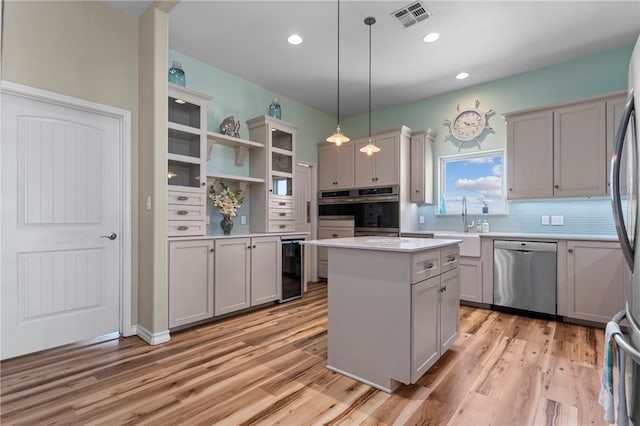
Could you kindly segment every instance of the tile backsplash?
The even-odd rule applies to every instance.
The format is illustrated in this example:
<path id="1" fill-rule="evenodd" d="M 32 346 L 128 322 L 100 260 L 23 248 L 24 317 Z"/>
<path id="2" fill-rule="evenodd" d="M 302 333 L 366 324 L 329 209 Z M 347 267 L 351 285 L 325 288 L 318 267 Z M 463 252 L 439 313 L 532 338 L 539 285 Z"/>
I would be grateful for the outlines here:
<path id="1" fill-rule="evenodd" d="M 526 233 L 581 234 L 606 235 L 615 235 L 616 231 L 612 213 L 611 202 L 609 198 L 601 197 L 602 198 L 537 200 L 527 201 L 513 201 L 509 202 L 507 215 L 469 215 L 469 220 L 487 220 L 490 225 L 490 231 Z M 420 230 L 450 230 L 461 231 L 463 227 L 460 216 L 439 216 L 435 214 L 434 207 L 430 205 L 418 207 L 418 214 L 425 216 L 425 223 L 418 225 Z M 563 216 L 565 222 L 563 226 L 541 225 L 541 216 Z"/>

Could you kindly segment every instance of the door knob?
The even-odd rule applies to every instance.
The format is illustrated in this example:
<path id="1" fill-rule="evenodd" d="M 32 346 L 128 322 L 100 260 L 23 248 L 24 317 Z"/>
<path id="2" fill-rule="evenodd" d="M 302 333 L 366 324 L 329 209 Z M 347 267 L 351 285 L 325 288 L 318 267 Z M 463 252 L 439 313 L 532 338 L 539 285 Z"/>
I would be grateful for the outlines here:
<path id="1" fill-rule="evenodd" d="M 101 238 L 108 238 L 110 240 L 115 240 L 117 238 L 117 234 L 113 232 L 110 233 L 106 235 L 102 235 Z"/>

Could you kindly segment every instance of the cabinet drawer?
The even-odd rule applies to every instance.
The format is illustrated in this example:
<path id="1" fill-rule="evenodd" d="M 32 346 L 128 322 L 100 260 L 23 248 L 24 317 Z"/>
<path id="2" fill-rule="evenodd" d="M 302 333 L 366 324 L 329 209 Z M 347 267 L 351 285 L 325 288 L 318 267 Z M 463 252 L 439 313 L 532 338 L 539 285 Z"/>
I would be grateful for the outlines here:
<path id="1" fill-rule="evenodd" d="M 190 192 L 176 191 L 168 190 L 168 204 L 185 205 L 192 205 L 205 206 L 207 197 L 205 191 L 199 192 Z"/>
<path id="2" fill-rule="evenodd" d="M 178 205 L 169 204 L 168 209 L 168 219 L 171 220 L 185 221 L 202 220 L 206 220 L 205 215 L 206 209 L 204 205 L 202 206 Z"/>
<path id="3" fill-rule="evenodd" d="M 440 250 L 441 258 L 441 272 L 443 273 L 456 268 L 459 264 L 459 249 L 457 245 L 452 247 L 447 247 Z"/>
<path id="4" fill-rule="evenodd" d="M 413 284 L 440 274 L 440 249 L 423 253 L 419 253 L 412 256 L 411 265 L 412 265 L 411 274 L 411 283 Z"/>
<path id="5" fill-rule="evenodd" d="M 270 197 L 269 202 L 269 208 L 272 209 L 294 209 L 294 204 L 292 199 L 288 198 L 280 198 Z"/>
<path id="6" fill-rule="evenodd" d="M 206 234 L 206 220 L 195 221 L 169 220 L 168 223 L 168 236 L 172 237 L 179 236 L 198 236 Z"/>
<path id="7" fill-rule="evenodd" d="M 271 208 L 273 209 L 269 209 L 269 219 L 274 220 L 294 220 L 294 210 L 292 209 L 275 209 Z"/>
<path id="8" fill-rule="evenodd" d="M 295 232 L 295 221 L 269 221 L 268 228 L 269 232 Z"/>

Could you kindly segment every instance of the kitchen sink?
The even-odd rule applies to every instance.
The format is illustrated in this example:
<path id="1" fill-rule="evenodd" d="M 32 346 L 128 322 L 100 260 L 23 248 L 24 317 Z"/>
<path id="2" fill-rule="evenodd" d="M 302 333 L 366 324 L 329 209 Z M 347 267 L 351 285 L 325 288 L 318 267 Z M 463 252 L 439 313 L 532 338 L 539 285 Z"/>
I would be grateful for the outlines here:
<path id="1" fill-rule="evenodd" d="M 480 257 L 480 235 L 475 233 L 467 233 L 451 231 L 446 231 L 444 232 L 434 232 L 434 238 L 445 239 L 457 239 L 463 241 L 459 244 L 460 254 L 461 256 L 476 257 Z"/>

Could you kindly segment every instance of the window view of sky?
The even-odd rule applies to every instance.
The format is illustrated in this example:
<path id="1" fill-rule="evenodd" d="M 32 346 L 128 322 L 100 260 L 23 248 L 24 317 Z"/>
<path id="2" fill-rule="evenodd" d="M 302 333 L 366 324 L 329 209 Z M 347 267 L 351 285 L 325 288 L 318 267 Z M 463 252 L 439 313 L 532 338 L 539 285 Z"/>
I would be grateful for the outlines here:
<path id="1" fill-rule="evenodd" d="M 466 197 L 468 214 L 481 214 L 483 206 L 488 208 L 488 214 L 505 213 L 505 199 L 503 191 L 503 154 L 494 152 L 445 158 L 441 158 L 441 192 L 439 210 L 439 214 L 446 214 L 461 213 L 462 198 Z M 444 209 L 442 204 L 444 199 Z"/>

